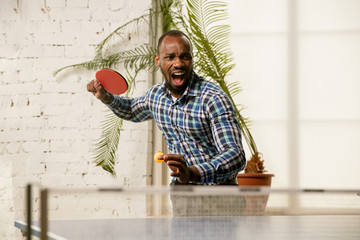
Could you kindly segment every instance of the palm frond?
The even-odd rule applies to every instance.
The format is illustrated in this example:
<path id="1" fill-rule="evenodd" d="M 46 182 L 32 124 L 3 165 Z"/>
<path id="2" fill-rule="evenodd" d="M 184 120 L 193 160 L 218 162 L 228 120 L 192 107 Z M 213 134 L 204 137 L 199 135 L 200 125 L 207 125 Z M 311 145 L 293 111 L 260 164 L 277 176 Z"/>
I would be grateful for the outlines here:
<path id="1" fill-rule="evenodd" d="M 129 50 L 116 53 L 109 56 L 105 58 L 96 58 L 90 61 L 85 62 L 64 67 L 54 72 L 55 76 L 60 72 L 66 69 L 71 68 L 85 68 L 89 70 L 95 70 L 103 68 L 112 68 L 116 65 L 122 62 L 124 63 L 124 67 L 132 69 L 133 68 L 137 69 L 154 70 L 157 68 L 153 60 L 156 52 L 154 48 L 147 46 L 141 46 L 134 49 Z"/>
<path id="2" fill-rule="evenodd" d="M 242 87 L 241 89 L 240 84 L 239 82 L 233 82 L 231 83 L 230 83 L 227 85 L 229 90 L 229 92 L 231 96 L 235 96 L 236 95 L 242 91 Z"/>
<path id="3" fill-rule="evenodd" d="M 95 58 L 100 58 L 100 59 L 104 56 L 102 56 L 104 48 L 108 45 L 109 41 L 113 39 L 114 37 L 119 36 L 126 36 L 128 35 L 123 33 L 130 29 L 130 27 L 134 25 L 138 26 L 142 23 L 148 23 L 151 16 L 151 14 L 158 14 L 156 13 L 149 13 L 140 16 L 134 19 L 133 19 L 126 23 L 120 26 L 111 33 L 102 41 L 97 45 L 96 50 L 96 54 Z M 137 29 L 136 27 L 132 29 Z"/>
<path id="4" fill-rule="evenodd" d="M 252 155 L 257 155 L 258 153 L 257 147 L 248 126 L 249 120 L 243 117 L 240 112 L 241 108 L 237 107 L 232 97 L 241 91 L 239 84 L 234 82 L 229 84 L 226 80 L 226 76 L 234 68 L 232 53 L 229 48 L 230 44 L 229 40 L 230 28 L 228 25 L 221 24 L 217 24 L 227 18 L 226 3 L 214 0 L 187 0 L 188 23 L 189 23 L 188 33 L 197 51 L 195 55 L 198 66 L 197 67 L 198 72 L 204 76 L 208 77 L 216 82 L 229 97 L 236 109 L 236 113 L 242 129 L 243 136 L 249 147 Z"/>
<path id="5" fill-rule="evenodd" d="M 143 46 L 135 48 L 135 49 L 122 52 L 122 54 L 121 58 L 124 59 L 124 67 L 128 69 L 156 71 L 158 67 L 156 65 L 154 61 L 154 57 L 156 53 L 156 49 L 148 46 Z"/>
<path id="6" fill-rule="evenodd" d="M 126 77 L 129 85 L 129 91 L 130 93 L 135 86 L 135 78 L 141 70 L 145 70 L 156 71 L 157 67 L 154 62 L 154 56 L 156 52 L 156 49 L 149 46 L 141 46 L 134 49 L 124 51 L 112 54 L 104 58 L 102 53 L 111 40 L 116 36 L 120 34 L 132 25 L 137 25 L 143 22 L 147 22 L 150 16 L 158 14 L 160 12 L 152 12 L 152 13 L 141 16 L 126 23 L 119 27 L 104 39 L 96 48 L 96 55 L 93 60 L 63 67 L 54 72 L 54 76 L 66 69 L 75 68 L 85 68 L 89 70 L 97 70 L 103 68 L 113 68 L 118 64 L 123 63 Z M 102 127 L 103 131 L 101 136 L 94 148 L 93 152 L 95 153 L 94 160 L 97 166 L 100 166 L 114 176 L 116 175 L 114 168 L 115 160 L 115 154 L 117 150 L 120 136 L 120 130 L 124 121 L 111 113 L 104 120 Z"/>
<path id="7" fill-rule="evenodd" d="M 180 15 L 181 11 L 179 11 L 182 7 L 183 6 L 182 1 L 176 0 L 161 0 L 160 5 L 161 12 L 162 14 L 163 28 L 163 32 L 166 32 L 172 29 L 177 28 L 178 28 L 179 23 L 178 18 L 183 15 Z"/>
<path id="8" fill-rule="evenodd" d="M 123 124 L 123 120 L 115 116 L 112 112 L 107 115 L 105 119 L 102 123 L 102 129 L 103 129 L 101 137 L 95 145 L 95 147 L 93 151 L 94 155 L 94 162 L 97 166 L 101 166 L 105 170 L 112 174 L 114 176 L 116 176 L 116 173 L 114 169 L 115 163 L 116 153 L 118 146 L 120 135 L 120 131 Z"/>
<path id="9" fill-rule="evenodd" d="M 199 67 L 197 69 L 201 74 L 217 81 L 221 81 L 224 80 L 228 72 L 233 68 L 231 51 L 228 49 L 229 41 L 230 27 L 227 25 L 217 25 L 218 22 L 227 18 L 226 7 L 227 6 L 224 2 L 207 0 L 187 0 L 187 7 L 189 27 L 188 31 L 190 31 L 189 35 L 197 51 L 196 55 Z"/>

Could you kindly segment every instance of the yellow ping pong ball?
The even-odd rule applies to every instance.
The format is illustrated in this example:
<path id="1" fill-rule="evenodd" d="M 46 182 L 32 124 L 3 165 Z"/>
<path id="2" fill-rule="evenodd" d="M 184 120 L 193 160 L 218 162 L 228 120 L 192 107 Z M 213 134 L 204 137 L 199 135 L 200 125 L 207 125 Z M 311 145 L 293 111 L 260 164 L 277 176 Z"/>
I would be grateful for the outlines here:
<path id="1" fill-rule="evenodd" d="M 157 151 L 154 156 L 154 160 L 158 163 L 162 163 L 164 160 L 157 159 L 159 158 L 157 157 L 164 155 L 161 151 Z"/>

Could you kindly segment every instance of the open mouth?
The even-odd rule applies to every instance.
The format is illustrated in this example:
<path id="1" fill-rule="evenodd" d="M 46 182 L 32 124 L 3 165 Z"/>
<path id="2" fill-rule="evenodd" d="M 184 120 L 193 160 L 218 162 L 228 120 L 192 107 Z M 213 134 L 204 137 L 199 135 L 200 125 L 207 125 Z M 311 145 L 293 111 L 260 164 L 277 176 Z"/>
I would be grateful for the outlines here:
<path id="1" fill-rule="evenodd" d="M 175 85 L 179 85 L 178 86 L 182 84 L 185 78 L 185 72 L 175 72 L 171 74 L 171 76 Z"/>

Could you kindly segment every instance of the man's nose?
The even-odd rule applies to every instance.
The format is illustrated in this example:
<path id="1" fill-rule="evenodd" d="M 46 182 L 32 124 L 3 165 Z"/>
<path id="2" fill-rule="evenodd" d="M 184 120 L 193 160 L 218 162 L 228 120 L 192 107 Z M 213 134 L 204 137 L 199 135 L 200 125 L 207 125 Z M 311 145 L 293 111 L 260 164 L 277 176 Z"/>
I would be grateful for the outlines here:
<path id="1" fill-rule="evenodd" d="M 179 57 L 175 57 L 174 60 L 174 67 L 178 67 L 176 68 L 182 67 L 184 63 L 182 59 Z"/>

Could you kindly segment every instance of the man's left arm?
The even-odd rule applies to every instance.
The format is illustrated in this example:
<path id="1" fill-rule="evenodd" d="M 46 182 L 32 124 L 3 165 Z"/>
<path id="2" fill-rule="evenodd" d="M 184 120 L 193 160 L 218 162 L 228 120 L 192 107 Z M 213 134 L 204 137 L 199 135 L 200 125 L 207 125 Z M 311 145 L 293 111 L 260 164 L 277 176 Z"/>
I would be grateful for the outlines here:
<path id="1" fill-rule="evenodd" d="M 229 98 L 224 94 L 216 94 L 211 98 L 207 107 L 207 112 L 209 117 L 212 134 L 214 142 L 219 154 L 209 161 L 203 164 L 197 166 L 201 176 L 201 182 L 206 183 L 213 182 L 217 183 L 218 182 L 225 181 L 236 176 L 237 173 L 244 169 L 246 162 L 244 151 L 241 138 L 241 129 L 233 106 Z"/>

